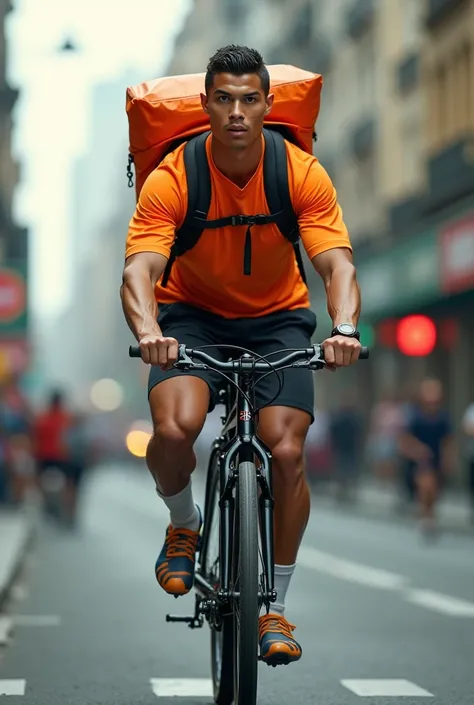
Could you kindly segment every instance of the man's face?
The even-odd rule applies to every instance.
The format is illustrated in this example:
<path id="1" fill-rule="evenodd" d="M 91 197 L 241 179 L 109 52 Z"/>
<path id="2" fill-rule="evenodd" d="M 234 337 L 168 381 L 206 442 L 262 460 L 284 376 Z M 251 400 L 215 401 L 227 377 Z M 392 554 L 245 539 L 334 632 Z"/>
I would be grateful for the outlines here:
<path id="1" fill-rule="evenodd" d="M 273 102 L 273 94 L 265 97 L 260 78 L 258 74 L 246 74 L 239 76 L 227 73 L 222 73 L 214 75 L 214 82 L 207 96 L 201 94 L 201 100 L 204 111 L 209 115 L 213 136 L 221 143 L 233 149 L 244 149 L 257 140 L 261 134 L 265 116 L 270 112 Z"/>

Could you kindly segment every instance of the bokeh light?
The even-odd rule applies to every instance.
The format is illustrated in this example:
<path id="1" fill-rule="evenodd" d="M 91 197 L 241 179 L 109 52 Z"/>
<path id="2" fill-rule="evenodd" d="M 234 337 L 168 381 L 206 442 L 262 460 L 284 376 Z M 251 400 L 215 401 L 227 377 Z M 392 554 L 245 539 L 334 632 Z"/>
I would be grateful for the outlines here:
<path id="1" fill-rule="evenodd" d="M 129 452 L 136 457 L 143 458 L 146 456 L 146 451 L 151 435 L 151 434 L 143 430 L 135 429 L 129 431 L 126 437 L 126 445 Z"/>
<path id="2" fill-rule="evenodd" d="M 119 408 L 123 401 L 123 390 L 121 385 L 116 380 L 105 378 L 95 382 L 91 387 L 90 398 L 93 405 L 98 409 L 102 411 L 113 411 Z"/>
<path id="3" fill-rule="evenodd" d="M 412 315 L 402 318 L 399 322 L 397 328 L 397 344 L 400 351 L 407 356 L 425 356 L 430 354 L 433 350 L 435 346 L 437 336 L 436 327 L 431 318 L 423 315 Z"/>

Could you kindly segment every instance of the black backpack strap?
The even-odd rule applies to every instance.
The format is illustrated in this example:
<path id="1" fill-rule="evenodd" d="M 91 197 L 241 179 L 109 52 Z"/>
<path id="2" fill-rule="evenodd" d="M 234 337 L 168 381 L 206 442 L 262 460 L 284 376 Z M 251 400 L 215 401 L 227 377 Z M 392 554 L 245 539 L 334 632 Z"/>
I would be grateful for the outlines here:
<path id="1" fill-rule="evenodd" d="M 264 185 L 267 202 L 270 212 L 277 216 L 275 221 L 280 231 L 293 245 L 296 259 L 303 281 L 307 282 L 301 251 L 299 245 L 299 238 L 298 220 L 293 208 L 289 186 L 288 173 L 287 152 L 284 138 L 279 132 L 268 129 L 263 130 L 266 144 L 264 162 Z"/>
<path id="2" fill-rule="evenodd" d="M 161 286 L 166 287 L 175 258 L 183 254 L 194 247 L 197 243 L 203 230 L 211 200 L 211 180 L 206 151 L 206 143 L 210 130 L 188 140 L 184 148 L 184 160 L 188 194 L 188 200 L 186 217 L 180 229 L 176 231 L 175 238 L 163 275 Z"/>
<path id="3" fill-rule="evenodd" d="M 306 279 L 299 241 L 298 221 L 292 205 L 288 182 L 287 152 L 284 138 L 280 133 L 265 129 L 264 133 L 266 144 L 264 163 L 264 187 L 270 214 L 244 215 L 233 215 L 214 220 L 207 220 L 211 197 L 211 180 L 206 151 L 206 142 L 210 132 L 205 132 L 189 140 L 184 147 L 184 159 L 188 192 L 188 203 L 186 217 L 181 227 L 176 233 L 167 264 L 164 271 L 161 284 L 166 287 L 172 266 L 176 258 L 194 247 L 197 243 L 204 229 L 215 229 L 227 226 L 247 225 L 244 256 L 244 274 L 251 274 L 251 247 L 250 228 L 254 225 L 276 224 L 281 232 L 293 245 L 298 266 L 304 283 Z"/>

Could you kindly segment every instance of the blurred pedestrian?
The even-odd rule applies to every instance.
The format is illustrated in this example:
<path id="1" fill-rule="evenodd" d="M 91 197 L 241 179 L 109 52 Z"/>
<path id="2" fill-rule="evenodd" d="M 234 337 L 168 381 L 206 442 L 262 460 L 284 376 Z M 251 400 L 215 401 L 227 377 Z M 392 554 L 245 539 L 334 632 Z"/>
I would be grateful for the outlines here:
<path id="1" fill-rule="evenodd" d="M 330 415 L 327 409 L 323 408 L 321 402 L 314 410 L 314 422 L 310 427 L 306 438 L 305 451 L 305 458 L 308 480 L 313 483 L 323 480 L 330 479 L 333 466 L 330 433 Z"/>
<path id="2" fill-rule="evenodd" d="M 31 436 L 31 411 L 19 388 L 19 381 L 17 377 L 12 376 L 3 380 L 0 391 L 0 496 L 3 496 L 3 500 L 15 505 L 21 504 L 26 498 L 27 492 L 34 488 L 34 469 L 32 461 Z"/>
<path id="3" fill-rule="evenodd" d="M 84 474 L 90 465 L 91 459 L 91 445 L 88 430 L 88 418 L 86 414 L 79 412 L 71 416 L 70 424 L 66 432 L 66 437 L 65 444 L 67 448 L 66 476 L 65 497 L 65 505 L 66 519 L 70 526 L 74 526 L 77 520 L 79 499 Z"/>
<path id="4" fill-rule="evenodd" d="M 420 385 L 417 403 L 414 406 L 400 440 L 401 453 L 408 459 L 417 491 L 420 513 L 421 527 L 426 536 L 433 536 L 436 530 L 435 509 L 439 494 L 445 483 L 446 479 L 453 471 L 454 457 L 454 440 L 451 423 L 448 412 L 443 408 L 443 391 L 441 383 L 435 379 L 425 379 Z"/>
<path id="5" fill-rule="evenodd" d="M 330 435 L 334 466 L 334 476 L 336 483 L 336 498 L 340 501 L 347 501 L 354 498 L 354 493 L 360 471 L 361 453 L 363 445 L 363 433 L 362 414 L 358 407 L 355 393 L 347 390 L 339 407 L 330 415 Z"/>
<path id="6" fill-rule="evenodd" d="M 370 414 L 369 437 L 368 441 L 369 453 L 374 473 L 378 478 L 394 478 L 398 467 L 399 451 L 399 437 L 404 425 L 404 412 L 402 404 L 396 393 L 392 391 L 387 391 L 382 396 L 379 402 L 374 405 Z"/>
<path id="7" fill-rule="evenodd" d="M 45 509 L 49 513 L 57 514 L 59 502 L 61 513 L 64 509 L 69 457 L 69 451 L 67 443 L 67 435 L 72 424 L 72 415 L 67 406 L 64 394 L 58 390 L 54 390 L 51 394 L 46 408 L 39 413 L 35 421 L 34 434 L 34 452 L 36 461 L 39 486 L 43 496 Z"/>
<path id="8" fill-rule="evenodd" d="M 466 441 L 465 448 L 465 455 L 468 467 L 468 487 L 471 509 L 471 520 L 474 525 L 474 401 L 467 408 L 463 417 L 462 426 Z"/>

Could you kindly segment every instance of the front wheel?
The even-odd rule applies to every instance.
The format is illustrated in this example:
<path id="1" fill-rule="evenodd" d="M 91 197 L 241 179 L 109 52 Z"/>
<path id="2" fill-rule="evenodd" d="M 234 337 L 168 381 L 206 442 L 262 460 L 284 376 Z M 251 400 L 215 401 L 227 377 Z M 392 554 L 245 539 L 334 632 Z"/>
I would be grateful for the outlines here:
<path id="1" fill-rule="evenodd" d="M 207 476 L 204 531 L 200 559 L 201 569 L 207 581 L 217 588 L 220 586 L 220 549 L 219 542 L 220 512 L 219 508 L 220 490 L 218 458 L 219 454 L 215 451 L 211 457 Z M 220 630 L 211 626 L 211 664 L 214 698 L 215 705 L 231 705 L 234 701 L 234 686 L 233 655 L 234 641 L 233 630 L 234 626 L 232 614 L 222 615 L 222 622 Z"/>
<path id="2" fill-rule="evenodd" d="M 239 594 L 234 601 L 234 705 L 256 705 L 257 697 L 258 663 L 258 626 L 259 604 L 258 594 L 259 580 L 258 502 L 257 483 L 257 470 L 253 462 L 244 462 L 239 465 L 237 487 L 237 500 L 236 504 L 233 563 L 234 591 Z"/>

